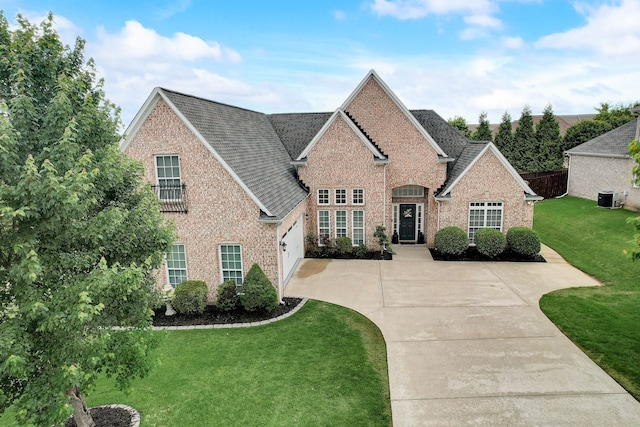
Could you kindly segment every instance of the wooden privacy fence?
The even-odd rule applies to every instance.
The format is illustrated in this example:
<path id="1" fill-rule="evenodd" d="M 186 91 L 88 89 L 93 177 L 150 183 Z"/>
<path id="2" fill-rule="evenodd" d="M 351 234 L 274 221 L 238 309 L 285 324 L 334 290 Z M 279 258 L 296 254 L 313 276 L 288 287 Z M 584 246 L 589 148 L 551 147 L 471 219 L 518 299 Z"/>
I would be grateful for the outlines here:
<path id="1" fill-rule="evenodd" d="M 520 175 L 528 184 L 533 191 L 546 199 L 560 196 L 566 193 L 567 191 L 568 169 L 561 169 L 555 171 L 547 172 L 521 173 Z"/>

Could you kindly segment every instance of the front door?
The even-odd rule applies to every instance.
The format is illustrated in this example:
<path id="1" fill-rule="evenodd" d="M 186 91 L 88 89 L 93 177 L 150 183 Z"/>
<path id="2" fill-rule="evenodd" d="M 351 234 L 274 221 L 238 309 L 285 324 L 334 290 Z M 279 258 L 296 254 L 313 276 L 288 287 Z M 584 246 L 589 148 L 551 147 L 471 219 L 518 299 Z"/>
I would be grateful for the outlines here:
<path id="1" fill-rule="evenodd" d="M 399 237 L 399 241 L 415 241 L 416 212 L 416 204 L 400 204 L 399 209 L 400 218 Z"/>

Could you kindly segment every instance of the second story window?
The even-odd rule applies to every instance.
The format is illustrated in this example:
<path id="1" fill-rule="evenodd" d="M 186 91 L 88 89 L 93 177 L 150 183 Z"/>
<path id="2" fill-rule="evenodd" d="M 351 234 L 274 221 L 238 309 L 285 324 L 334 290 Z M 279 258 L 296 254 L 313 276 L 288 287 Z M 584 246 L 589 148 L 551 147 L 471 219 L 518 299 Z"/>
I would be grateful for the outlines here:
<path id="1" fill-rule="evenodd" d="M 335 204 L 338 205 L 342 205 L 347 204 L 347 193 L 346 189 L 336 189 L 335 192 Z"/>
<path id="2" fill-rule="evenodd" d="M 362 188 L 356 188 L 352 189 L 352 203 L 355 205 L 363 205 L 364 203 L 364 189 Z"/>
<path id="3" fill-rule="evenodd" d="M 318 189 L 318 197 L 317 201 L 318 205 L 326 205 L 330 204 L 329 195 L 329 189 Z"/>
<path id="4" fill-rule="evenodd" d="M 157 155 L 155 158 L 157 183 L 159 190 L 158 194 L 160 199 L 163 201 L 178 201 L 182 200 L 182 190 L 180 168 L 178 155 Z"/>

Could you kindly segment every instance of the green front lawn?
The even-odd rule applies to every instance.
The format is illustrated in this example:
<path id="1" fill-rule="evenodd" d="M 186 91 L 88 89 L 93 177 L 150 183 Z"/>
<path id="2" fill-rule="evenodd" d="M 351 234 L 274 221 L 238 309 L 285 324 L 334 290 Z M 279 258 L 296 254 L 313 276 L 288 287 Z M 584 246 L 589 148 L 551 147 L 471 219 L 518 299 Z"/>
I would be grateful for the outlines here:
<path id="1" fill-rule="evenodd" d="M 598 208 L 595 201 L 569 197 L 547 200 L 535 205 L 534 228 L 540 235 L 542 242 L 554 249 L 573 265 L 598 279 L 606 285 L 598 288 L 577 288 L 560 290 L 541 297 L 540 306 L 544 313 L 574 342 L 636 398 L 640 401 L 640 261 L 632 262 L 622 251 L 633 247 L 633 227 L 625 221 L 640 214 L 626 210 L 613 210 Z"/>
<path id="2" fill-rule="evenodd" d="M 136 381 L 129 395 L 117 391 L 110 382 L 102 381 L 88 399 L 89 406 L 111 403 L 122 403 L 135 407 L 141 414 L 141 426 L 287 426 L 302 425 L 325 426 L 390 426 L 391 418 L 385 343 L 378 328 L 362 316 L 348 309 L 316 301 L 310 301 L 292 317 L 266 326 L 234 329 L 167 331 L 157 352 L 158 362 L 148 378 Z M 15 425 L 6 413 L 0 420 L 0 426 Z"/>

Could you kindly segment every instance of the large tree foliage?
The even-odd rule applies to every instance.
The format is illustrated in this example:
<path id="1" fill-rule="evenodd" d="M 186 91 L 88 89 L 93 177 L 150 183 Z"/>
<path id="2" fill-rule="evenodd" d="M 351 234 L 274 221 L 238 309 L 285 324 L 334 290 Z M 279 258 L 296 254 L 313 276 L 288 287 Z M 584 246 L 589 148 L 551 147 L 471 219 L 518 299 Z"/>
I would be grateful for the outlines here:
<path id="1" fill-rule="evenodd" d="M 482 112 L 479 117 L 479 125 L 473 133 L 470 139 L 477 141 L 489 141 L 489 142 L 493 141 L 493 135 L 491 130 L 489 121 L 487 117 L 487 112 Z"/>
<path id="2" fill-rule="evenodd" d="M 494 142 L 497 147 L 506 158 L 513 164 L 512 157 L 514 138 L 512 127 L 512 119 L 509 113 L 505 112 L 502 116 L 502 118 L 496 134 Z"/>
<path id="3" fill-rule="evenodd" d="M 520 171 L 533 171 L 538 170 L 537 154 L 539 151 L 539 145 L 535 135 L 534 124 L 530 106 L 525 106 L 522 111 L 519 121 L 514 134 L 514 143 L 512 153 L 512 160 L 516 169 Z"/>
<path id="4" fill-rule="evenodd" d="M 51 16 L 37 27 L 18 16 L 19 28 L 10 31 L 6 18 L 0 16 L 0 410 L 13 405 L 19 422 L 47 426 L 60 423 L 73 410 L 78 425 L 91 425 L 82 394 L 91 388 L 101 371 L 125 388 L 135 377 L 145 375 L 150 367 L 149 351 L 154 347 L 154 339 L 149 330 L 152 305 L 158 300 L 152 271 L 158 267 L 173 238 L 173 228 L 164 225 L 156 198 L 142 181 L 141 166 L 126 157 L 117 147 L 119 125 L 118 110 L 105 99 L 101 81 L 96 82 L 93 63 L 83 58 L 83 41 L 78 39 L 73 48 L 63 45 L 53 28 Z"/>
<path id="5" fill-rule="evenodd" d="M 469 138 L 471 137 L 471 132 L 466 121 L 467 120 L 460 116 L 456 116 L 452 119 L 449 119 L 448 122 L 451 126 L 457 129 L 464 137 Z"/>
<path id="6" fill-rule="evenodd" d="M 551 171 L 563 166 L 562 139 L 560 133 L 560 128 L 555 116 L 551 105 L 547 105 L 544 110 L 542 118 L 537 124 L 535 128 L 535 133 L 539 148 L 537 166 L 537 170 L 530 170 L 531 172 L 546 171 Z"/>
<path id="7" fill-rule="evenodd" d="M 631 157 L 634 159 L 635 163 L 632 169 L 633 183 L 638 186 L 640 186 L 640 141 L 636 139 L 631 141 L 628 146 L 628 150 Z M 628 219 L 633 225 L 636 232 L 634 236 L 637 246 L 630 254 L 632 261 L 640 260 L 640 216 Z"/>

